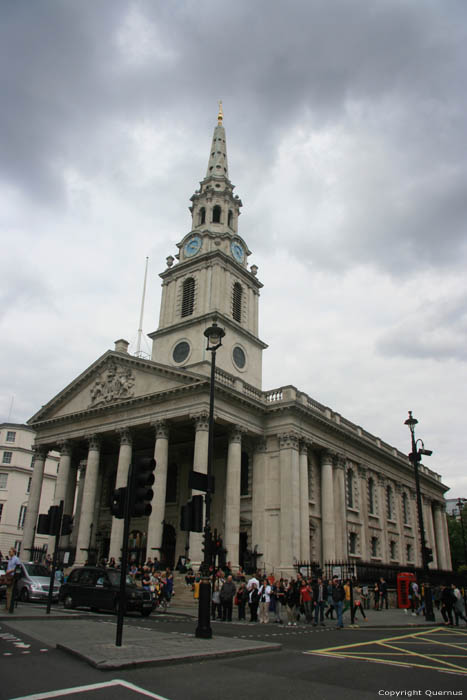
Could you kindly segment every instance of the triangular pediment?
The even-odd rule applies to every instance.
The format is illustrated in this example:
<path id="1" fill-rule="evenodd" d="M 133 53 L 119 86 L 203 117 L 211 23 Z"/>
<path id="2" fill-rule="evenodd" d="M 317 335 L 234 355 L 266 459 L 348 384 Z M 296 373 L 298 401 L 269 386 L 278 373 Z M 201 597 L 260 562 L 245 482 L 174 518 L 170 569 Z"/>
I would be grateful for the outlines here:
<path id="1" fill-rule="evenodd" d="M 188 386 L 194 385 L 205 380 L 197 374 L 176 370 L 160 364 L 121 353 L 109 351 L 59 393 L 28 421 L 30 424 L 86 412 L 90 410 L 113 406 L 126 402 Z"/>

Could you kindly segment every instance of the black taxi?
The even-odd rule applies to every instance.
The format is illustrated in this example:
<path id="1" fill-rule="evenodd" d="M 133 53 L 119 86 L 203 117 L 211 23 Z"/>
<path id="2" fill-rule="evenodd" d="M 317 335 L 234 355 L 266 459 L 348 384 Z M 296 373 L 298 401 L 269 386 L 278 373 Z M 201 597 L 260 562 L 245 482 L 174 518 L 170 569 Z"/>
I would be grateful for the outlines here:
<path id="1" fill-rule="evenodd" d="M 120 596 L 120 570 L 106 568 L 85 566 L 73 569 L 60 589 L 60 599 L 63 603 L 65 608 L 90 607 L 92 611 L 103 610 L 118 612 Z M 127 574 L 125 590 L 125 612 L 134 611 L 140 612 L 144 616 L 148 616 L 153 608 L 153 603 L 151 593 L 138 587 L 131 577 Z"/>

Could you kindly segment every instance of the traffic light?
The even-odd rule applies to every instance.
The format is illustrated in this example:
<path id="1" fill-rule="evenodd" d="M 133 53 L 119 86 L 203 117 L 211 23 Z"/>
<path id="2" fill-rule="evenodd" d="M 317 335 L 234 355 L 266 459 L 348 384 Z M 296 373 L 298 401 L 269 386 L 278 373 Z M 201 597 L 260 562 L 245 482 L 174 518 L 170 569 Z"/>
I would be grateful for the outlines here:
<path id="1" fill-rule="evenodd" d="M 133 473 L 130 503 L 130 515 L 136 517 L 145 515 L 149 516 L 152 511 L 151 501 L 154 495 L 153 491 L 150 487 L 154 484 L 155 478 L 153 473 L 156 467 L 156 461 L 152 458 L 146 457 L 137 458 L 133 466 Z"/>
<path id="2" fill-rule="evenodd" d="M 187 504 L 181 507 L 180 529 L 183 531 L 190 531 L 192 522 L 192 509 L 191 502 L 188 502 Z"/>
<path id="3" fill-rule="evenodd" d="M 425 559 L 427 564 L 433 562 L 433 552 L 432 548 L 426 547 L 425 548 Z"/>
<path id="4" fill-rule="evenodd" d="M 62 518 L 61 535 L 68 535 L 72 533 L 73 527 L 73 516 L 67 514 L 63 514 Z"/>
<path id="5" fill-rule="evenodd" d="M 36 530 L 37 534 L 43 534 L 55 536 L 59 535 L 61 520 L 61 506 L 51 506 L 49 509 L 48 514 L 39 514 Z"/>
<path id="6" fill-rule="evenodd" d="M 204 499 L 202 495 L 196 495 L 192 497 L 191 504 L 191 531 L 198 532 L 203 532 L 203 503 Z"/>
<path id="7" fill-rule="evenodd" d="M 40 514 L 38 517 L 37 527 L 36 528 L 36 532 L 37 534 L 41 534 L 48 535 L 49 533 L 49 518 L 48 514 Z"/>
<path id="8" fill-rule="evenodd" d="M 126 492 L 126 488 L 122 487 L 115 490 L 113 494 L 111 505 L 111 512 L 113 516 L 119 519 L 123 519 L 124 517 L 125 504 Z"/>

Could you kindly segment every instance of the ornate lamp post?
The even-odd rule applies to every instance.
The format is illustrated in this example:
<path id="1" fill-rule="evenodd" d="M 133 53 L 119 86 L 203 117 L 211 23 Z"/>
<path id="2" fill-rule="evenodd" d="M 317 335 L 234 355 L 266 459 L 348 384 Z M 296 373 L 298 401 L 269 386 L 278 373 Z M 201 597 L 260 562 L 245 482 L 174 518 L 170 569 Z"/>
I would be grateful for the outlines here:
<path id="1" fill-rule="evenodd" d="M 211 510 L 212 488 L 212 468 L 214 445 L 214 393 L 215 381 L 216 351 L 222 346 L 222 339 L 225 335 L 224 329 L 218 326 L 215 319 L 212 325 L 204 331 L 204 335 L 207 339 L 206 349 L 211 352 L 210 402 L 209 413 L 207 474 L 207 487 L 205 499 L 204 551 L 204 556 L 202 565 L 204 577 L 200 585 L 199 595 L 198 626 L 196 630 L 196 636 L 202 638 L 212 638 L 212 632 L 210 621 L 211 593 L 209 579 L 209 570 L 212 560 Z"/>
<path id="2" fill-rule="evenodd" d="M 463 513 L 463 509 L 467 499 L 458 498 L 457 502 L 459 517 L 461 523 L 462 541 L 463 539 L 464 559 L 466 566 L 467 564 L 467 552 L 465 532 L 464 528 Z"/>
<path id="3" fill-rule="evenodd" d="M 432 456 L 432 451 L 425 448 L 422 439 L 415 440 L 415 427 L 419 421 L 412 416 L 412 411 L 409 411 L 409 417 L 404 423 L 409 427 L 411 434 L 411 443 L 412 451 L 408 456 L 413 465 L 414 469 L 416 489 L 418 518 L 421 542 L 422 564 L 425 580 L 424 584 L 425 614 L 426 621 L 435 621 L 431 589 L 429 583 L 429 570 L 428 565 L 432 558 L 432 554 L 431 549 L 427 548 L 426 541 L 423 517 L 421 491 L 420 486 L 419 469 L 418 465 L 421 460 L 423 455 Z M 421 443 L 421 447 L 417 450 L 417 443 Z"/>

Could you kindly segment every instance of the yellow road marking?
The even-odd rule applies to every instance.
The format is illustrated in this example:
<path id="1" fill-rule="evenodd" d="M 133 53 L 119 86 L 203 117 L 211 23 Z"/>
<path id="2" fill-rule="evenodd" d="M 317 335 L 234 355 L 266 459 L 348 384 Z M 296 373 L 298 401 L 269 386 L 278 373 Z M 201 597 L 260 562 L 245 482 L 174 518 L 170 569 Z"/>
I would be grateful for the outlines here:
<path id="1" fill-rule="evenodd" d="M 361 656 L 358 657 L 345 655 L 344 653 L 335 654 L 331 653 L 309 652 L 305 652 L 305 653 L 318 655 L 335 658 L 348 658 L 354 660 L 363 660 L 375 663 L 381 663 L 385 665 L 392 665 L 413 668 L 417 668 L 441 671 L 461 675 L 467 675 L 467 670 L 458 670 L 449 668 L 449 669 L 438 666 L 431 666 L 426 664 L 401 662 L 399 661 L 391 661 L 383 659 L 377 659 L 369 657 Z"/>
<path id="2" fill-rule="evenodd" d="M 462 651 L 467 651 L 467 649 L 457 644 L 455 644 L 438 640 L 437 639 L 434 643 L 438 645 L 441 645 L 446 646 L 452 648 L 458 649 Z M 422 638 L 419 638 L 424 641 L 428 642 L 431 640 L 426 640 Z"/>
<path id="3" fill-rule="evenodd" d="M 333 651 L 341 649 L 348 649 L 353 647 L 362 646 L 368 646 L 385 642 L 390 642 L 397 641 L 403 639 L 418 637 L 420 635 L 426 634 L 426 630 L 424 630 L 416 633 L 412 632 L 407 634 L 394 637 L 388 637 L 383 639 L 366 642 L 356 642 L 356 643 L 340 645 L 335 647 L 328 647 L 320 651 Z M 444 630 L 444 628 L 436 628 L 437 629 L 432 631 L 437 631 L 440 629 Z"/>
<path id="4" fill-rule="evenodd" d="M 437 657 L 433 657 L 432 655 L 424 654 L 406 649 L 406 653 L 410 656 L 420 657 L 434 663 L 438 661 Z M 438 663 L 443 663 L 454 668 L 460 669 L 467 673 L 467 669 L 463 667 L 453 663 L 446 661 Z M 394 649 L 397 651 L 402 651 L 398 648 L 384 642 L 381 646 Z"/>

